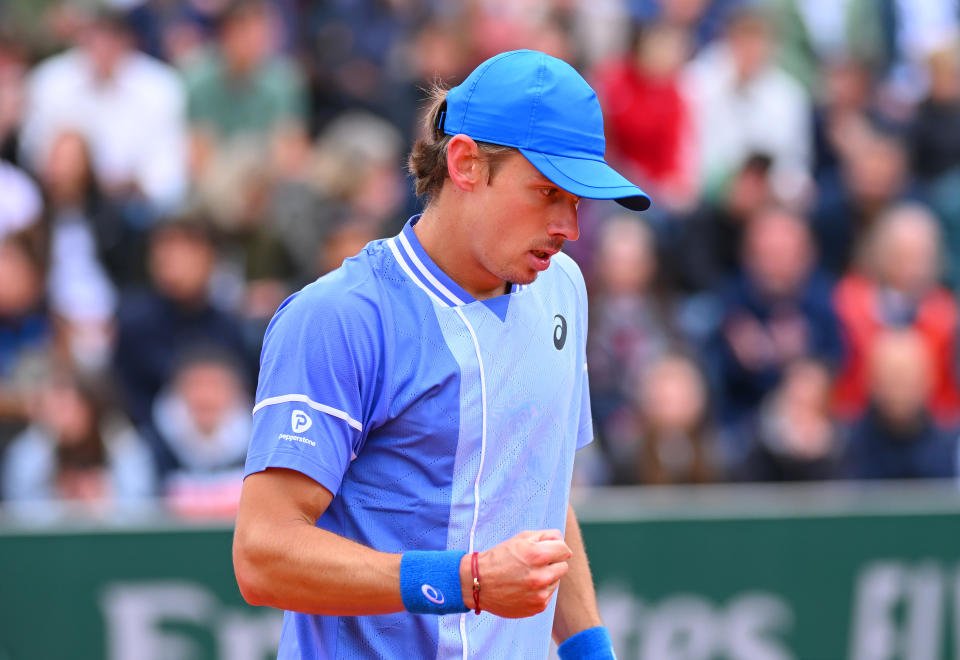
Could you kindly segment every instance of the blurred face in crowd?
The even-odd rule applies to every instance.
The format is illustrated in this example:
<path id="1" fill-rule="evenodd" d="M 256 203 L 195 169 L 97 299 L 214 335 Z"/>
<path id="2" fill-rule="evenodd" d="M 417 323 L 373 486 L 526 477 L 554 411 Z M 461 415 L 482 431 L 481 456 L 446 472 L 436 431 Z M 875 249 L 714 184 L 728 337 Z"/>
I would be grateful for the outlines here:
<path id="1" fill-rule="evenodd" d="M 66 132 L 59 135 L 54 141 L 41 173 L 42 180 L 45 188 L 56 201 L 75 201 L 82 197 L 91 176 L 91 164 L 86 143 L 82 136 L 74 132 Z"/>
<path id="2" fill-rule="evenodd" d="M 792 456 L 806 460 L 812 460 L 827 454 L 831 448 L 834 436 L 829 413 L 829 403 L 831 387 L 831 375 L 823 364 L 810 360 L 799 360 L 789 365 L 785 371 L 777 398 L 777 407 L 780 414 L 787 422 L 781 441 Z"/>
<path id="3" fill-rule="evenodd" d="M 39 401 L 38 417 L 40 421 L 58 440 L 64 446 L 77 446 L 86 441 L 93 431 L 95 414 L 91 404 L 68 379 L 54 379 L 41 393 Z"/>
<path id="4" fill-rule="evenodd" d="M 870 354 L 870 390 L 872 398 L 882 416 L 890 423 L 907 425 L 914 421 L 924 410 L 932 384 L 932 356 L 920 335 L 913 331 L 888 333 L 877 339 Z"/>
<path id="5" fill-rule="evenodd" d="M 464 41 L 453 26 L 431 21 L 416 34 L 411 55 L 413 65 L 420 80 L 430 81 L 435 79 L 452 80 L 462 75 L 467 68 Z"/>
<path id="6" fill-rule="evenodd" d="M 15 242 L 9 241 L 0 242 L 0 300 L 0 318 L 15 318 L 30 312 L 39 302 L 42 292 L 42 278 L 39 267 L 26 253 L 24 248 Z"/>
<path id="7" fill-rule="evenodd" d="M 660 433 L 691 433 L 703 417 L 706 406 L 706 391 L 704 382 L 697 367 L 684 357 L 676 356 L 668 356 L 659 360 L 646 369 L 641 382 L 640 395 L 641 409 L 644 417 L 650 425 Z"/>
<path id="8" fill-rule="evenodd" d="M 734 220 L 745 221 L 754 215 L 763 207 L 771 202 L 773 196 L 769 172 L 769 163 L 755 159 L 744 164 L 733 179 L 725 192 L 724 205 L 728 213 Z"/>
<path id="9" fill-rule="evenodd" d="M 128 52 L 131 47 L 130 37 L 122 27 L 101 20 L 93 22 L 89 27 L 82 31 L 80 38 L 81 47 L 89 58 L 94 71 L 98 78 L 105 79 L 111 78 L 118 64 Z"/>
<path id="10" fill-rule="evenodd" d="M 157 289 L 163 294 L 172 299 L 185 304 L 199 304 L 206 300 L 209 281 L 213 271 L 215 256 L 212 245 L 204 238 L 193 234 L 189 231 L 178 228 L 165 228 L 155 235 L 151 243 L 149 255 L 149 268 L 152 279 Z"/>
<path id="11" fill-rule="evenodd" d="M 751 14 L 745 14 L 737 18 L 729 25 L 727 33 L 727 41 L 734 60 L 739 79 L 743 81 L 750 79 L 764 68 L 770 59 L 772 34 L 770 25 L 763 17 Z"/>
<path id="12" fill-rule="evenodd" d="M 867 206 L 878 206 L 897 196 L 904 187 L 907 173 L 906 155 L 903 146 L 894 139 L 874 133 L 865 136 L 858 141 L 857 148 L 849 151 L 845 162 L 847 183 L 855 198 Z"/>
<path id="13" fill-rule="evenodd" d="M 677 26 L 661 23 L 649 27 L 643 35 L 638 45 L 637 54 L 637 61 L 640 69 L 653 78 L 670 78 L 676 75 L 687 59 L 689 51 L 689 39 L 687 33 Z"/>
<path id="14" fill-rule="evenodd" d="M 657 263 L 654 248 L 652 234 L 648 226 L 636 218 L 619 215 L 607 221 L 603 227 L 596 260 L 600 282 L 605 292 L 612 295 L 635 294 L 642 293 L 648 288 L 655 273 Z"/>
<path id="15" fill-rule="evenodd" d="M 803 220 L 783 210 L 775 209 L 762 212 L 749 222 L 745 239 L 744 259 L 746 268 L 754 281 L 765 294 L 776 297 L 793 295 L 803 285 L 809 276 L 813 261 L 813 251 L 809 230 Z"/>
<path id="16" fill-rule="evenodd" d="M 190 416 L 199 431 L 205 434 L 210 434 L 215 431 L 227 415 L 234 410 L 241 400 L 243 395 L 240 380 L 232 368 L 220 363 L 212 361 L 193 363 L 181 370 L 176 379 L 176 391 L 185 404 Z"/>
<path id="17" fill-rule="evenodd" d="M 907 206 L 893 211 L 882 220 L 876 231 L 873 248 L 872 267 L 883 285 L 909 296 L 920 296 L 934 286 L 938 278 L 940 265 L 939 250 L 940 234 L 936 219 L 923 207 Z"/>
<path id="18" fill-rule="evenodd" d="M 699 22 L 706 8 L 708 0 L 661 0 L 660 4 L 663 15 L 666 22 L 687 26 L 691 26 Z"/>
<path id="19" fill-rule="evenodd" d="M 824 94 L 828 103 L 834 108 L 851 109 L 860 109 L 868 102 L 871 90 L 869 73 L 865 67 L 851 60 L 840 60 L 826 63 L 823 68 Z"/>
<path id="20" fill-rule="evenodd" d="M 259 66 L 272 51 L 274 36 L 272 21 L 268 9 L 257 5 L 244 8 L 228 19 L 224 26 L 221 40 L 223 53 L 231 72 L 239 74 L 247 73 Z"/>

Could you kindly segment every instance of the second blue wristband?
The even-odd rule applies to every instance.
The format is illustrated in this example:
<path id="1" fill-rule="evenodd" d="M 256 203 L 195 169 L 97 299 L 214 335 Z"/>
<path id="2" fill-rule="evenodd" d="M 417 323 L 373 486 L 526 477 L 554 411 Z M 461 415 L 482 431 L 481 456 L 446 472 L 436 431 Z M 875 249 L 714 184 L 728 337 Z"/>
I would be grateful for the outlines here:
<path id="1" fill-rule="evenodd" d="M 614 653 L 610 636 L 606 628 L 602 626 L 596 626 L 582 631 L 570 637 L 558 647 L 558 655 L 561 660 L 616 660 Z"/>
<path id="2" fill-rule="evenodd" d="M 404 606 L 409 612 L 427 614 L 444 614 L 468 612 L 464 603 L 460 578 L 460 565 L 462 558 L 466 553 L 461 551 L 410 551 L 402 554 L 400 570 L 400 582 L 401 594 Z"/>

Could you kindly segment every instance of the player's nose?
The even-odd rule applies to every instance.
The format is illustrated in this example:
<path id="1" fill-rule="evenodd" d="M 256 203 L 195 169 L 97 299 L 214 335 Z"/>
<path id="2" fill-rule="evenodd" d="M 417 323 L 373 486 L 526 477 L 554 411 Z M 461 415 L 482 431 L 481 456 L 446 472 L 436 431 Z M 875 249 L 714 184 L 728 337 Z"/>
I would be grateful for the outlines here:
<path id="1" fill-rule="evenodd" d="M 563 203 L 556 205 L 549 229 L 551 236 L 556 236 L 561 237 L 565 240 L 574 241 L 578 239 L 580 234 L 578 216 L 578 210 L 579 198 L 569 193 L 564 192 L 565 197 Z"/>

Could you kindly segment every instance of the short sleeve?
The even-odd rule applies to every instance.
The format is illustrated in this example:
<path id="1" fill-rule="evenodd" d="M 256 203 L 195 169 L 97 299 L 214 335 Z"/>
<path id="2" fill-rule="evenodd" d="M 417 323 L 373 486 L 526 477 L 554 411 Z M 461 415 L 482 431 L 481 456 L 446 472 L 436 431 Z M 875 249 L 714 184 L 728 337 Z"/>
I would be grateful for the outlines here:
<path id="1" fill-rule="evenodd" d="M 365 427 L 374 399 L 373 384 L 378 381 L 379 347 L 376 315 L 370 313 L 371 305 L 353 290 L 341 291 L 342 277 L 328 277 L 310 285 L 284 303 L 269 324 L 264 340 L 250 443 L 243 476 L 272 467 L 292 469 L 307 475 L 335 494 L 350 463 L 361 449 Z"/>

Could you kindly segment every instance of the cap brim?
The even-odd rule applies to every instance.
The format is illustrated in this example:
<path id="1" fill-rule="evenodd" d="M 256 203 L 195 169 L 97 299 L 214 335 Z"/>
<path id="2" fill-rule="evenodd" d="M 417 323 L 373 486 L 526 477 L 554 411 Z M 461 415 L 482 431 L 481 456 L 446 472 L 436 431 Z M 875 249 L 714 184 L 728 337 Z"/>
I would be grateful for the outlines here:
<path id="1" fill-rule="evenodd" d="M 603 161 L 558 156 L 520 148 L 520 152 L 548 179 L 565 190 L 580 197 L 591 199 L 613 199 L 626 208 L 636 211 L 644 211 L 652 205 L 649 196 Z"/>

